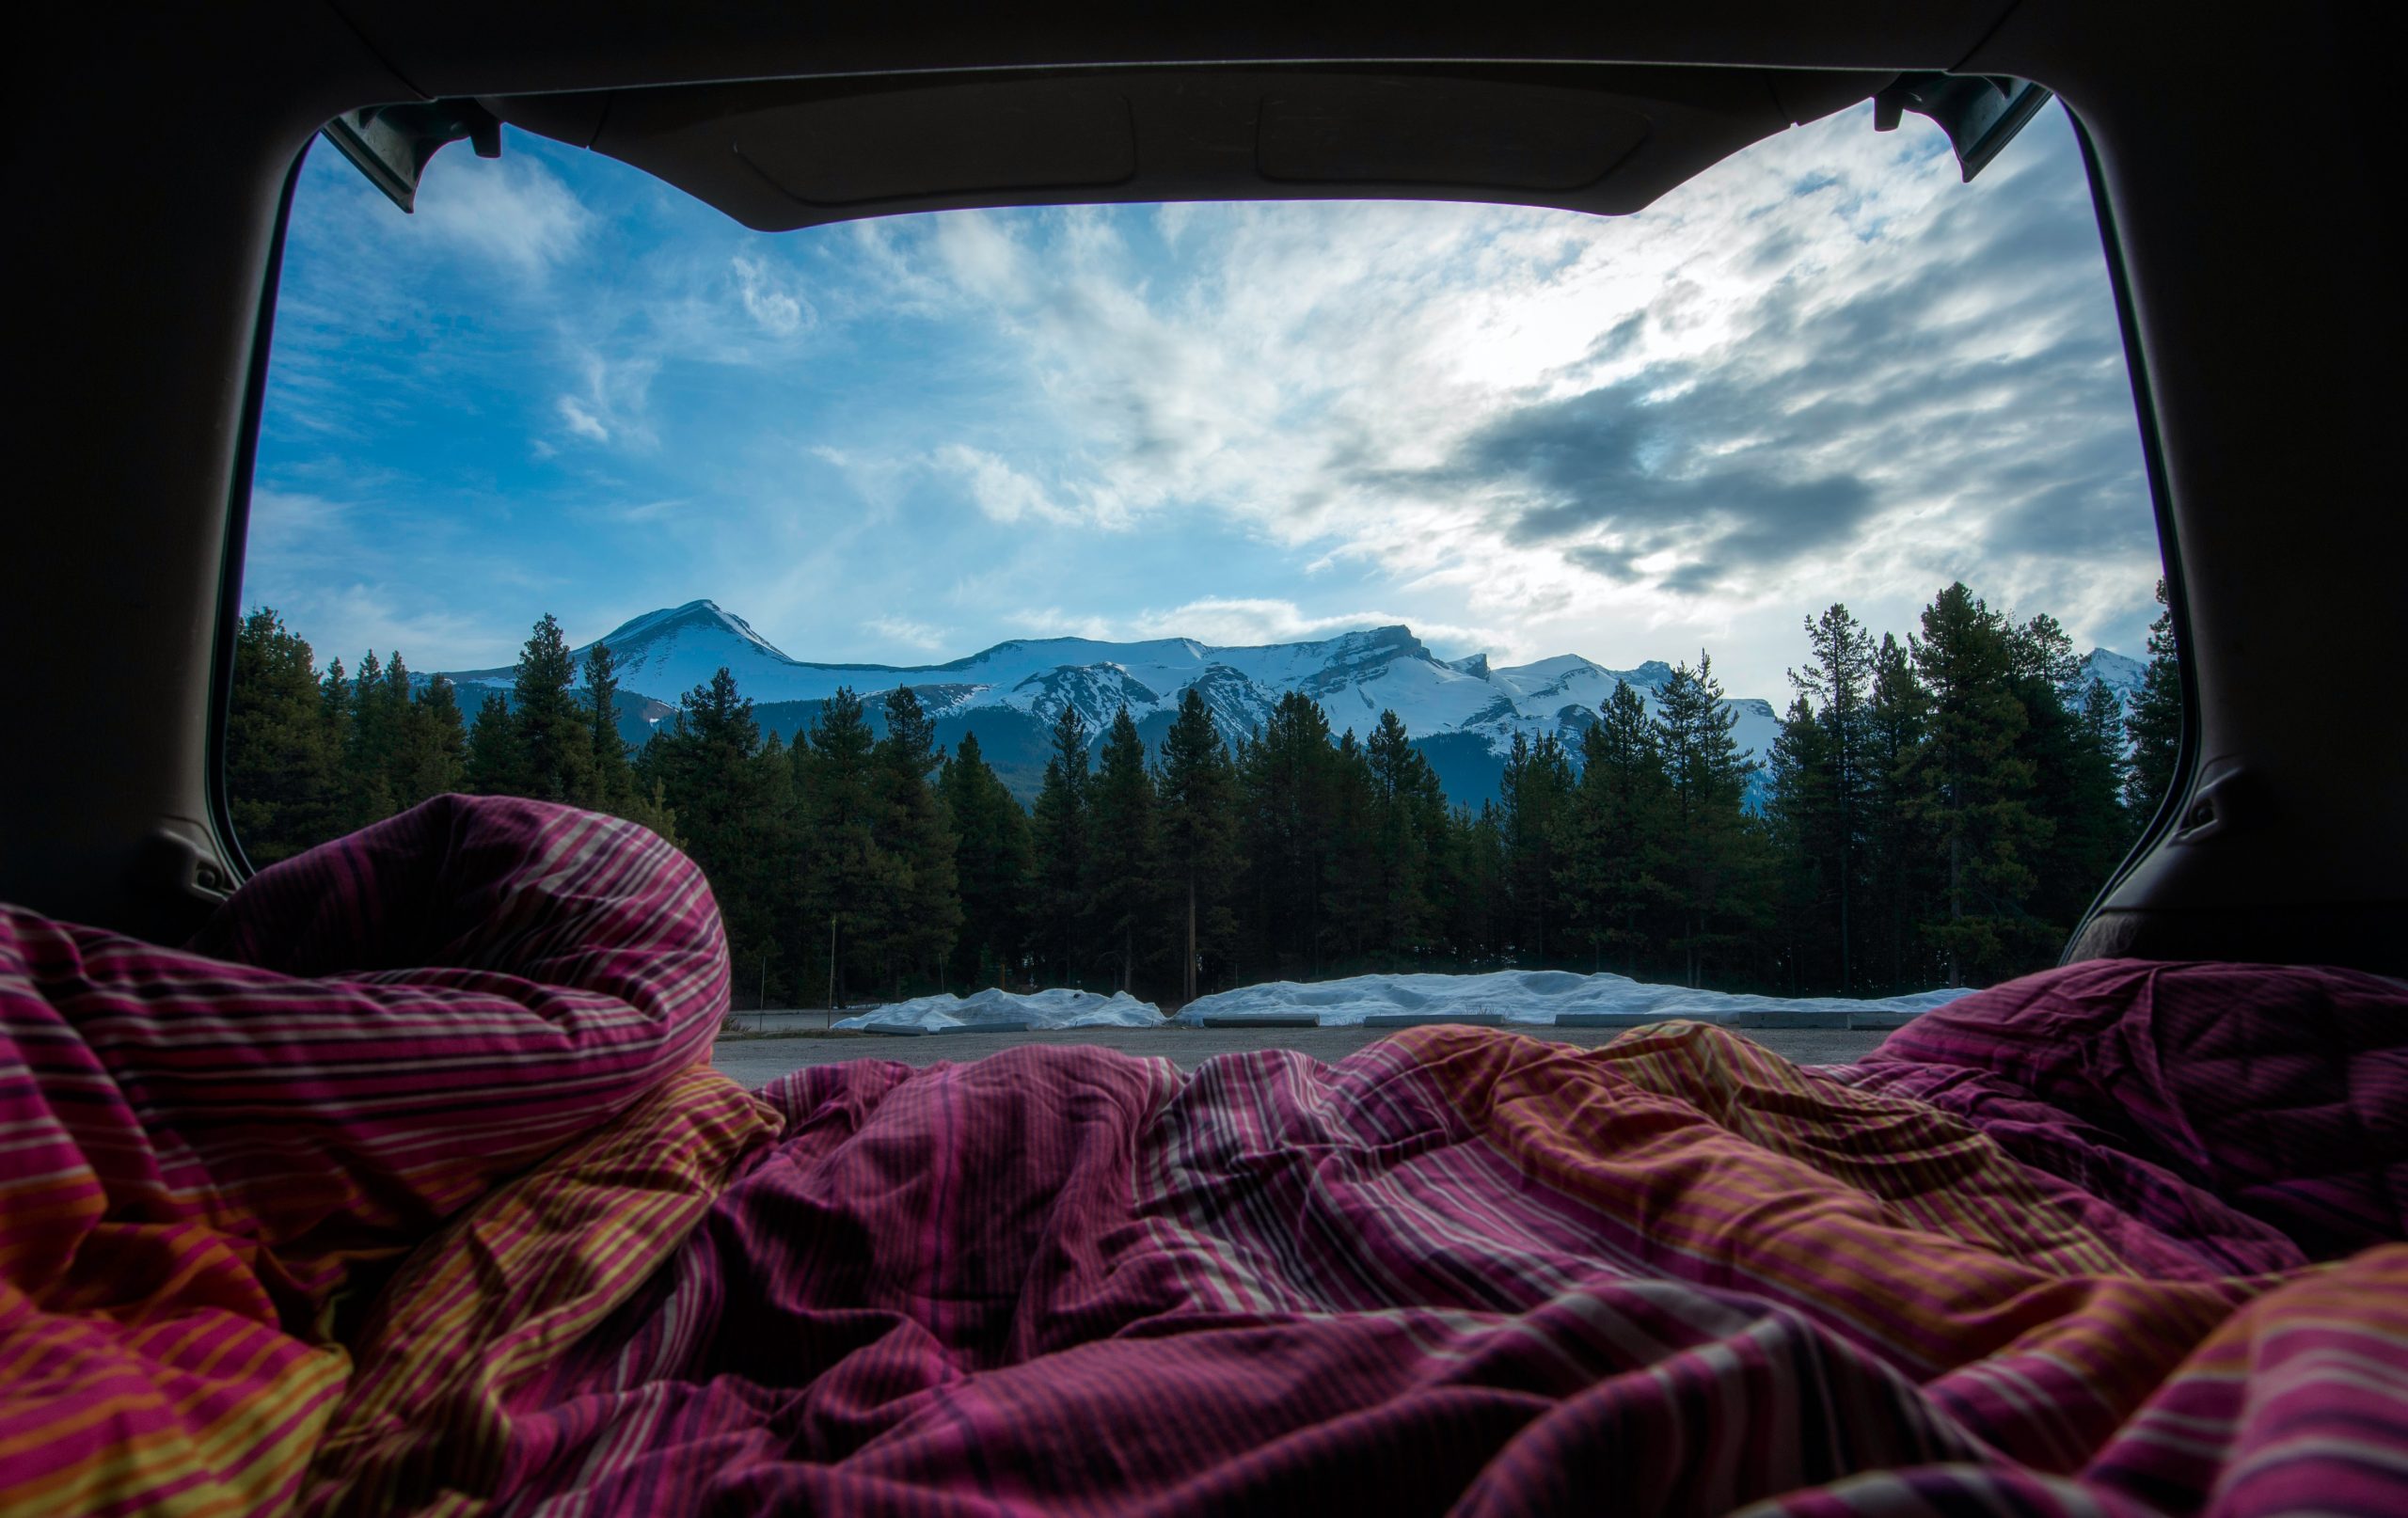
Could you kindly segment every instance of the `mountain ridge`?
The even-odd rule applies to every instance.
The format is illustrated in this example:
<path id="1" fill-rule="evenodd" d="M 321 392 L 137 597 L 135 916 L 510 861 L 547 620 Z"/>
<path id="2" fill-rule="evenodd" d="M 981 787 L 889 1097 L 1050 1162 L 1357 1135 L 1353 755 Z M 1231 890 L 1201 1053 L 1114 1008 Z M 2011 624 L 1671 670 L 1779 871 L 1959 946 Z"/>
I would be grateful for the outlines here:
<path id="1" fill-rule="evenodd" d="M 1015 790 L 1032 793 L 1050 726 L 1065 706 L 1077 709 L 1096 741 L 1125 704 L 1149 743 L 1158 742 L 1184 689 L 1199 688 L 1224 735 L 1233 741 L 1260 725 L 1284 694 L 1299 690 L 1320 704 L 1333 731 L 1368 735 L 1383 710 L 1395 709 L 1458 803 L 1491 799 L 1513 738 L 1552 735 L 1574 747 L 1619 679 L 1630 683 L 1652 711 L 1672 667 L 1657 659 L 1617 671 L 1577 655 L 1560 655 L 1517 666 L 1496 666 L 1485 653 L 1442 661 L 1403 624 L 1374 626 L 1300 642 L 1223 646 L 1180 637 L 1117 642 L 1074 637 L 1008 640 L 956 659 L 923 665 L 796 660 L 711 599 L 700 599 L 635 617 L 594 640 L 612 648 L 622 689 L 641 715 L 621 724 L 633 739 L 673 710 L 676 699 L 727 667 L 768 730 L 792 740 L 841 686 L 850 686 L 876 713 L 880 696 L 898 686 L 911 686 L 938 723 L 940 741 L 954 743 L 973 730 Z M 1736 742 L 1761 763 L 1779 731 L 1779 712 L 1769 700 L 1729 697 Z M 2128 701 L 2141 666 L 2100 648 L 2083 665 Z M 446 672 L 464 691 L 508 688 L 511 668 Z M 580 663 L 592 642 L 572 651 Z"/>

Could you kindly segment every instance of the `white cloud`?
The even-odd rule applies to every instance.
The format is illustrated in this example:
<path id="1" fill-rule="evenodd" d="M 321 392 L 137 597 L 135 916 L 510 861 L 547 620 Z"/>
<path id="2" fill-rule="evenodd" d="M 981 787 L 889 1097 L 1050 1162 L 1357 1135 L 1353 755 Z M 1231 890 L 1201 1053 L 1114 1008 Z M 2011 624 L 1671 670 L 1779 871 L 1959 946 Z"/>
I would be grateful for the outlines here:
<path id="1" fill-rule="evenodd" d="M 1070 637 L 1104 641 L 1117 640 L 1123 635 L 1114 623 L 1095 614 L 1069 612 L 1057 605 L 1039 608 L 1021 608 L 1008 612 L 1004 619 L 1007 625 L 1026 635 L 1044 638 Z"/>
<path id="2" fill-rule="evenodd" d="M 573 192 L 536 160 L 516 154 L 497 160 L 480 160 L 456 150 L 442 155 L 431 167 L 416 201 L 416 220 L 424 232 L 528 275 L 538 274 L 576 251 L 591 218 Z"/>
<path id="3" fill-rule="evenodd" d="M 557 408 L 564 423 L 572 433 L 597 442 L 608 443 L 610 439 L 610 430 L 594 414 L 574 397 L 563 395 L 558 398 Z"/>
<path id="4" fill-rule="evenodd" d="M 1469 627 L 1376 609 L 1326 614 L 1307 613 L 1291 600 L 1276 598 L 1205 597 L 1165 609 L 1146 611 L 1127 621 L 1114 635 L 1121 639 L 1146 640 L 1183 637 L 1215 646 L 1243 646 L 1318 640 L 1348 631 L 1386 625 L 1407 625 L 1434 650 L 1443 647 L 1462 652 L 1505 646 L 1512 640 L 1501 629 Z"/>
<path id="5" fill-rule="evenodd" d="M 356 670 L 365 651 L 373 650 L 385 663 L 398 651 L 414 672 L 484 667 L 510 662 L 525 634 L 443 604 L 443 587 L 424 584 L 399 584 L 345 577 L 326 565 L 297 573 L 292 564 L 246 564 L 245 607 L 275 607 L 286 626 L 309 643 L 318 666 L 339 657 L 348 670 Z"/>
<path id="6" fill-rule="evenodd" d="M 623 505 L 610 509 L 609 514 L 614 520 L 624 523 L 647 523 L 687 515 L 694 503 L 689 497 L 673 497 Z"/>
<path id="7" fill-rule="evenodd" d="M 1018 470 L 997 455 L 960 444 L 949 444 L 938 451 L 934 462 L 938 467 L 959 478 L 967 485 L 972 498 L 981 512 L 996 522 L 1014 523 L 1029 517 L 1059 523 L 1072 520 L 1080 514 L 1051 499 L 1038 482 Z"/>
<path id="8" fill-rule="evenodd" d="M 956 289 L 976 299 L 1006 305 L 1019 305 L 1034 297 L 1048 281 L 1039 274 L 1038 261 L 1024 244 L 1011 236 L 996 218 L 974 213 L 938 213 L 930 218 L 936 255 Z"/>
<path id="9" fill-rule="evenodd" d="M 343 526 L 352 509 L 346 504 L 315 494 L 292 492 L 261 486 L 252 490 L 247 518 L 247 536 L 253 552 L 305 541 Z"/>
<path id="10" fill-rule="evenodd" d="M 1411 601 L 1514 657 L 1574 650 L 1612 661 L 1710 641 L 1734 681 L 1777 692 L 1800 614 L 1836 595 L 1905 614 L 1958 574 L 1997 601 L 2098 614 L 2101 632 L 2147 594 L 2155 552 L 2104 272 L 2070 131 L 2052 115 L 1970 187 L 1926 123 L 1878 135 L 1861 108 L 1787 134 L 1726 161 L 1634 218 L 1589 218 L 1494 207 L 1379 203 L 1166 207 L 1149 217 L 1175 258 L 1137 252 L 1088 213 L 954 214 L 881 229 L 869 269 L 909 302 L 986 340 L 997 392 L 1034 395 L 1052 424 L 1006 446 L 935 448 L 990 517 L 1007 523 L 1093 521 L 1173 532 L 1210 519 L 1368 573 Z M 1347 619 L 1264 604 L 1206 579 L 1184 606 L 1145 625 L 1188 636 L 1299 636 Z M 1583 403 L 1551 434 L 1533 423 Z M 1727 644 L 1764 629 L 1761 650 Z"/>
<path id="11" fill-rule="evenodd" d="M 806 302 L 787 287 L 764 261 L 739 254 L 731 259 L 741 303 L 749 316 L 766 332 L 777 338 L 792 338 L 816 319 Z"/>
<path id="12" fill-rule="evenodd" d="M 650 386 L 658 363 L 650 357 L 611 360 L 597 350 L 588 348 L 577 356 L 583 378 L 582 394 L 560 394 L 555 401 L 555 411 L 569 433 L 597 443 L 617 443 L 648 449 L 658 441 L 649 419 Z"/>
<path id="13" fill-rule="evenodd" d="M 894 642 L 922 651 L 934 652 L 943 648 L 952 630 L 924 623 L 893 616 L 879 616 L 865 624 L 870 629 Z"/>
<path id="14" fill-rule="evenodd" d="M 341 626 L 354 647 L 315 649 L 322 659 L 341 655 L 350 666 L 368 649 L 376 649 L 388 663 L 397 650 L 416 671 L 473 667 L 480 663 L 508 663 L 515 655 L 518 641 L 509 631 L 485 625 L 480 619 L 429 602 L 426 587 L 396 587 L 378 583 L 356 582 L 328 587 L 325 593 L 298 604 L 299 615 L 320 625 Z"/>

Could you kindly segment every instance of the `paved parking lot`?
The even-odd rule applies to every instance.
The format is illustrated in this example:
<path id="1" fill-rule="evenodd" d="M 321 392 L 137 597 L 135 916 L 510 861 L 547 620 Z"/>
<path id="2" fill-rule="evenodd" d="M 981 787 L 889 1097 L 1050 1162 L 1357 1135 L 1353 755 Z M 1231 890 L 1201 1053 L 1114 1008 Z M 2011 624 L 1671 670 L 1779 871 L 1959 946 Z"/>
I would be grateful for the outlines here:
<path id="1" fill-rule="evenodd" d="M 1167 1057 L 1186 1070 L 1217 1054 L 1269 1049 L 1293 1049 L 1330 1063 L 1387 1034 L 1357 1028 L 1271 1029 L 1207 1029 L 1165 1027 L 1157 1029 L 1090 1029 L 1056 1032 L 951 1034 L 912 1037 L 853 1035 L 721 1038 L 715 1047 L 713 1065 L 752 1087 L 799 1067 L 863 1058 L 895 1060 L 920 1066 L 974 1059 L 1024 1043 L 1090 1044 L 1141 1055 Z M 1856 1059 L 1874 1049 L 1886 1035 L 1873 1031 L 1801 1030 L 1733 1030 L 1799 1064 L 1840 1063 Z M 1592 1048 L 1620 1036 L 1619 1029 L 1531 1029 L 1508 1030 Z"/>

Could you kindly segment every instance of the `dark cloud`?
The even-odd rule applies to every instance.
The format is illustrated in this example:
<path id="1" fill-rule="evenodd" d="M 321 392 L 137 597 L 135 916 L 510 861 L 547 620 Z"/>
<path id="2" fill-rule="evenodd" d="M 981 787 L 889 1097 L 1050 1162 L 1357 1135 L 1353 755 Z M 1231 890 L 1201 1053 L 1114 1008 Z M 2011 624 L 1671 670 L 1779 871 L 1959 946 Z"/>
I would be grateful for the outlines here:
<path id="1" fill-rule="evenodd" d="M 1994 477 L 2003 499 L 1980 538 L 1985 546 L 2005 552 L 2054 552 L 2089 557 L 2147 550 L 2156 543 L 2156 523 L 2145 505 L 2148 493 L 2141 460 L 2128 439 L 2104 432 L 2082 442 L 1999 470 Z"/>
<path id="2" fill-rule="evenodd" d="M 1766 237 L 1751 249 L 1742 266 L 1751 274 L 1767 274 L 1791 264 L 1806 245 L 1805 237 L 1794 230 L 1783 230 Z"/>
<path id="3" fill-rule="evenodd" d="M 1624 583 L 1635 582 L 1642 577 L 1633 563 L 1637 554 L 1617 551 L 1593 545 L 1583 545 L 1565 549 L 1565 559 L 1604 577 Z"/>
<path id="4" fill-rule="evenodd" d="M 1572 540 L 1573 561 L 1620 578 L 1630 576 L 1632 559 L 1663 550 L 1707 560 L 1710 574 L 1778 564 L 1802 552 L 1846 539 L 1874 506 L 1874 493 L 1864 481 L 1848 474 L 1803 474 L 1776 451 L 1751 458 L 1703 454 L 1749 424 L 1746 409 L 1762 399 L 1747 388 L 1703 380 L 1658 399 L 1666 375 L 1659 367 L 1641 379 L 1509 411 L 1469 437 L 1447 469 L 1459 482 L 1506 482 L 1513 501 L 1499 526 L 1508 541 L 1520 546 Z"/>
<path id="5" fill-rule="evenodd" d="M 2144 549 L 2154 539 L 2125 365 L 2093 212 L 2068 142 L 2057 152 L 2035 152 L 1976 194 L 1953 192 L 1882 260 L 1893 273 L 1835 296 L 1829 273 L 1775 279 L 1735 324 L 1739 335 L 1710 358 L 1661 363 L 1573 395 L 1536 400 L 1495 417 L 1464 440 L 1445 465 L 1412 481 L 1421 490 L 1481 500 L 1509 543 L 1558 546 L 1567 561 L 1617 582 L 1645 579 L 1635 561 L 1660 553 L 1674 566 L 1653 582 L 1686 594 L 1735 586 L 1849 541 L 1894 504 L 1948 499 L 1966 514 L 1964 541 L 1985 554 L 2091 556 Z M 1625 316 L 1593 344 L 1583 364 L 1592 371 L 1636 352 L 1646 320 L 1675 328 L 1698 287 L 1675 277 L 1646 311 Z M 1745 261 L 1778 269 L 1801 246 L 1792 231 L 1766 229 Z"/>
<path id="6" fill-rule="evenodd" d="M 1719 565 L 1701 562 L 1682 566 L 1660 577 L 1657 583 L 1662 589 L 1674 593 L 1689 595 L 1701 594 L 1717 588 L 1723 580 L 1723 571 Z"/>
<path id="7" fill-rule="evenodd" d="M 1584 358 L 1585 362 L 1592 366 L 1604 366 L 1626 356 L 1636 348 L 1644 328 L 1647 313 L 1644 309 L 1635 311 L 1619 321 L 1593 341 Z"/>

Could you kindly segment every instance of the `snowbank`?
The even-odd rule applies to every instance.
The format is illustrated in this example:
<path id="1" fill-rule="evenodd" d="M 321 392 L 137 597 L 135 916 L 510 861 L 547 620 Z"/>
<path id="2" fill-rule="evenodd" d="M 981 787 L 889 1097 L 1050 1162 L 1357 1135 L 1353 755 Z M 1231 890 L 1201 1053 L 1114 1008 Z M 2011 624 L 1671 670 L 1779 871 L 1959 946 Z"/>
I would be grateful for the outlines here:
<path id="1" fill-rule="evenodd" d="M 1473 975 L 1430 973 L 1367 975 L 1318 983 L 1271 982 L 1208 996 L 1187 1004 L 1173 1020 L 1183 1025 L 1200 1025 L 1207 1020 L 1313 1016 L 1320 1027 L 1355 1026 L 1369 1019 L 1399 1016 L 1500 1018 L 1505 1022 L 1547 1025 L 1567 1015 L 1729 1022 L 1748 1013 L 1917 1014 L 1967 993 L 1956 988 L 1879 999 L 1785 998 L 1730 994 L 1640 982 L 1616 974 L 1585 975 L 1563 972 L 1497 972 Z"/>
<path id="2" fill-rule="evenodd" d="M 1069 1029 L 1094 1027 L 1155 1027 L 1164 1021 L 1158 1006 L 1119 992 L 1109 995 L 1066 988 L 1049 988 L 1026 995 L 990 988 L 964 998 L 946 993 L 886 1005 L 833 1022 L 835 1029 L 864 1031 L 905 1028 L 934 1031 L 998 1023 L 1019 1023 L 1032 1029 Z"/>

